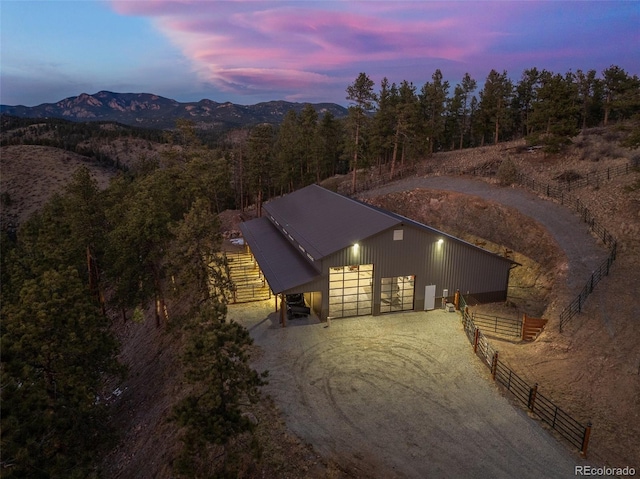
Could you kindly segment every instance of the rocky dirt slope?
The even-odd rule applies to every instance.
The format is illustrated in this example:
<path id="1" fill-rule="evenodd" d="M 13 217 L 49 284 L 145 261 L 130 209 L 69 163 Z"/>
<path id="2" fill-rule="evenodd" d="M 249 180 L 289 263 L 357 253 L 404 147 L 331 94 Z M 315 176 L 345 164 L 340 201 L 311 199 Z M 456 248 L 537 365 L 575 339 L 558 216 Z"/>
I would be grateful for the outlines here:
<path id="1" fill-rule="evenodd" d="M 117 174 L 115 170 L 91 161 L 85 157 L 78 154 L 47 146 L 21 145 L 5 146 L 0 149 L 1 166 L 0 183 L 0 191 L 2 195 L 2 224 L 11 227 L 16 227 L 44 205 L 53 194 L 61 193 L 76 169 L 82 166 L 88 167 L 102 189 L 107 187 L 110 179 Z"/>

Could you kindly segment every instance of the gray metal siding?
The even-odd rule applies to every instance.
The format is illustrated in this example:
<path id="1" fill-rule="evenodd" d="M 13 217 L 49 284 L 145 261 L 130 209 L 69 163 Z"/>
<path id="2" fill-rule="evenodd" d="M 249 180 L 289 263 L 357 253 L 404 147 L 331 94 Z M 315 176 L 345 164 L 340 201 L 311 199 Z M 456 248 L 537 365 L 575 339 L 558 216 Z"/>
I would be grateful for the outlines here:
<path id="1" fill-rule="evenodd" d="M 441 297 L 443 289 L 448 289 L 451 296 L 457 288 L 463 293 L 490 293 L 506 291 L 511 264 L 497 256 L 483 251 L 467 243 L 424 229 L 406 225 L 401 227 L 391 228 L 359 243 L 358 254 L 355 256 L 352 245 L 325 258 L 322 263 L 322 276 L 327 283 L 328 267 L 355 264 L 374 264 L 374 308 L 380 304 L 380 282 L 382 277 L 394 277 L 408 275 L 415 275 L 415 309 L 422 309 L 424 302 L 424 286 L 436 284 L 436 296 Z M 393 229 L 403 229 L 403 239 L 398 241 L 393 240 Z M 442 244 L 438 245 L 439 238 L 443 240 Z"/>
<path id="2" fill-rule="evenodd" d="M 445 239 L 441 247 L 435 242 L 427 245 L 426 252 L 428 260 L 425 268 L 427 279 L 427 284 L 437 284 L 436 296 L 440 296 L 443 288 L 449 289 L 451 295 L 457 288 L 463 293 L 485 293 L 505 290 L 507 284 L 510 267 L 509 263 L 504 262 L 478 251 L 473 250 L 463 244 L 451 241 Z"/>

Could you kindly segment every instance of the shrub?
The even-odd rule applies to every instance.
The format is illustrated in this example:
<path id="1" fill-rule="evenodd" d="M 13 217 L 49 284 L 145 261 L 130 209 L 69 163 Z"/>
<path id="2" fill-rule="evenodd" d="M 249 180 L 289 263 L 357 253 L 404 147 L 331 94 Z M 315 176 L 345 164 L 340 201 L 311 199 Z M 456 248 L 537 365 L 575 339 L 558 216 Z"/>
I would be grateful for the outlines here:
<path id="1" fill-rule="evenodd" d="M 0 195 L 0 204 L 2 204 L 2 206 L 8 207 L 12 205 L 12 201 L 9 193 L 7 192 L 2 192 Z"/>
<path id="2" fill-rule="evenodd" d="M 581 179 L 583 177 L 579 173 L 573 170 L 567 170 L 562 173 L 554 178 L 555 180 L 568 183 L 574 181 Z"/>
<path id="3" fill-rule="evenodd" d="M 518 177 L 518 170 L 516 166 L 510 158 L 506 158 L 508 159 L 503 160 L 498 169 L 497 174 L 498 180 L 500 184 L 504 186 L 508 186 L 516 182 Z"/>
<path id="4" fill-rule="evenodd" d="M 616 153 L 616 149 L 615 145 L 608 143 L 606 143 L 599 146 L 599 159 L 606 158 L 614 158 L 617 156 Z"/>

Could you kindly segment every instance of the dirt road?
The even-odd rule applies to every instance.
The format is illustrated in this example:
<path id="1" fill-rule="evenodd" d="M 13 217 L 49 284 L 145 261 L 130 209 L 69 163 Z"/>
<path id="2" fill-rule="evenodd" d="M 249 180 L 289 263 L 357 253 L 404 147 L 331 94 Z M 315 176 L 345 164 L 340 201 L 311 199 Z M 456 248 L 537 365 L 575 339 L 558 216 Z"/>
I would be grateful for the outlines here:
<path id="1" fill-rule="evenodd" d="M 479 180 L 457 177 L 413 177 L 398 181 L 373 190 L 361 193 L 362 198 L 379 196 L 394 192 L 411 190 L 417 188 L 445 190 L 473 195 L 509 206 L 534 219 L 545 227 L 558 243 L 567 256 L 569 267 L 569 273 L 567 277 L 567 286 L 570 294 L 578 294 L 591 274 L 606 258 L 608 253 L 604 247 L 598 245 L 596 240 L 589 232 L 587 225 L 567 208 L 551 201 L 542 200 L 536 195 L 522 188 L 498 187 Z"/>
<path id="2" fill-rule="evenodd" d="M 263 353 L 254 365 L 259 371 L 270 370 L 270 377 L 266 392 L 272 395 L 283 412 L 290 429 L 324 456 L 346 466 L 355 477 L 390 478 L 457 477 L 464 478 L 564 478 L 573 476 L 575 464 L 585 464 L 581 458 L 505 398 L 474 354 L 462 330 L 458 315 L 438 310 L 333 320 L 330 327 L 317 321 L 293 320 L 284 330 L 280 327 L 271 302 L 229 306 L 229 316 L 247 327 Z"/>

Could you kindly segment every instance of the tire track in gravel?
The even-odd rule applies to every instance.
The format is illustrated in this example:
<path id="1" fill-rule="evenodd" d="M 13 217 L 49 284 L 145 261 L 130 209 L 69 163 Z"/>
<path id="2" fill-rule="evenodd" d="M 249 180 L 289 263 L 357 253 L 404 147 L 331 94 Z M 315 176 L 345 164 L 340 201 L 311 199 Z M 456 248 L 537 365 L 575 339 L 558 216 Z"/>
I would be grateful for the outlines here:
<path id="1" fill-rule="evenodd" d="M 325 457 L 347 465 L 360 477 L 387 478 L 457 477 L 472 478 L 554 478 L 569 477 L 580 459 L 502 396 L 490 379 L 487 371 L 474 356 L 455 314 L 434 311 L 340 319 L 327 328 L 322 323 L 278 328 L 275 314 L 266 313 L 272 322 L 255 319 L 260 326 L 250 330 L 253 338 L 265 353 L 253 365 L 259 370 L 270 369 L 269 384 L 264 390 L 274 397 L 292 431 Z"/>

